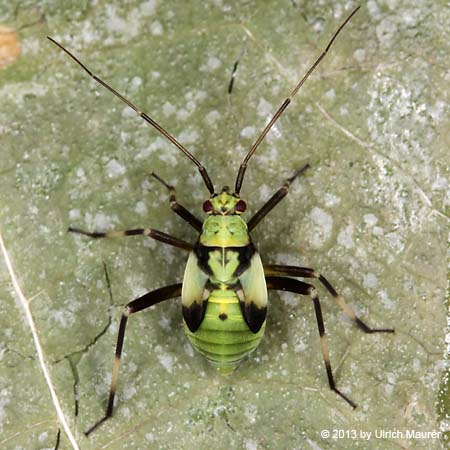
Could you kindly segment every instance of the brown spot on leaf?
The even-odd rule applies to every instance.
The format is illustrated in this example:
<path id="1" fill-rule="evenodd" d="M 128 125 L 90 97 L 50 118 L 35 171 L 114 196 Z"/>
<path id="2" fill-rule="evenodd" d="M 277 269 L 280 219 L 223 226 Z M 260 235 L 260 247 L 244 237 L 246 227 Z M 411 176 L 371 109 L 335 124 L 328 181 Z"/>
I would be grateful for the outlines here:
<path id="1" fill-rule="evenodd" d="M 13 29 L 0 25 L 0 69 L 4 68 L 5 66 L 14 62 L 18 57 L 20 53 L 20 44 L 18 35 Z"/>

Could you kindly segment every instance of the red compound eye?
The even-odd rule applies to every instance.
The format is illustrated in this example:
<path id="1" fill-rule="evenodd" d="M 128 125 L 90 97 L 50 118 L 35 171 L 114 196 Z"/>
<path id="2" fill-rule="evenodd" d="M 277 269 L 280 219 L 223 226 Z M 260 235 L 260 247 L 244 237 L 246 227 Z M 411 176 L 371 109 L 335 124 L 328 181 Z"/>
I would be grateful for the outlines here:
<path id="1" fill-rule="evenodd" d="M 235 211 L 239 212 L 243 212 L 245 211 L 247 206 L 246 205 L 245 201 L 241 200 L 239 200 L 234 207 Z"/>
<path id="2" fill-rule="evenodd" d="M 203 204 L 203 210 L 205 213 L 210 212 L 213 210 L 213 206 L 211 202 L 208 200 L 206 200 Z"/>

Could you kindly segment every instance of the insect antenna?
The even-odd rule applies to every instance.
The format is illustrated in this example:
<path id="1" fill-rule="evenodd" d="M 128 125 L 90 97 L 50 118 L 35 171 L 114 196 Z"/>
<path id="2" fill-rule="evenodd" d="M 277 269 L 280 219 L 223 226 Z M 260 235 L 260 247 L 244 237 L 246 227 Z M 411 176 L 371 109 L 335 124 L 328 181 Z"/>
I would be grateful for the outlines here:
<path id="1" fill-rule="evenodd" d="M 304 83 L 326 55 L 333 43 L 340 32 L 360 8 L 358 5 L 336 31 L 325 49 L 318 58 L 312 65 L 300 81 L 284 101 L 266 126 L 250 149 L 240 166 L 235 185 L 235 193 L 239 194 L 242 186 L 243 180 L 249 159 L 250 159 L 271 128 L 283 113 L 291 102 L 293 97 L 296 95 Z"/>
<path id="2" fill-rule="evenodd" d="M 214 192 L 214 187 L 208 174 L 205 168 L 181 143 L 154 120 L 144 112 L 142 112 L 139 108 L 104 81 L 97 76 L 92 72 L 76 57 L 62 45 L 48 35 L 47 37 L 50 41 L 57 46 L 73 59 L 78 64 L 97 82 L 112 93 L 132 109 L 149 124 L 162 134 L 164 137 L 172 143 L 188 157 L 197 167 L 207 188 L 212 195 Z"/>

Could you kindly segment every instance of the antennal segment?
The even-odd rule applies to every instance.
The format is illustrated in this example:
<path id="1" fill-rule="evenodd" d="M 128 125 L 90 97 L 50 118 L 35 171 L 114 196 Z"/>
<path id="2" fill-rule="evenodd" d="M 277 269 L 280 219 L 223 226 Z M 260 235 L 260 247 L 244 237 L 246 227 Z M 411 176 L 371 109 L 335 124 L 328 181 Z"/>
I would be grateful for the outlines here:
<path id="1" fill-rule="evenodd" d="M 144 112 L 143 112 L 130 101 L 93 73 L 76 57 L 58 42 L 51 37 L 47 36 L 48 39 L 62 50 L 68 55 L 89 74 L 91 78 L 92 78 L 101 85 L 108 90 L 126 104 L 132 109 L 149 124 L 162 134 L 164 137 L 172 143 L 188 157 L 197 167 L 207 188 L 212 195 L 214 192 L 214 187 L 208 174 L 205 168 L 181 143 L 160 125 Z"/>
<path id="2" fill-rule="evenodd" d="M 281 105 L 259 136 L 242 162 L 240 166 L 235 185 L 235 193 L 239 194 L 241 189 L 248 162 L 267 134 L 289 105 L 292 99 L 300 89 L 304 83 L 326 55 L 340 32 L 356 13 L 360 9 L 359 5 L 347 18 L 340 26 L 335 33 L 322 53 L 309 69 L 304 76 Z"/>

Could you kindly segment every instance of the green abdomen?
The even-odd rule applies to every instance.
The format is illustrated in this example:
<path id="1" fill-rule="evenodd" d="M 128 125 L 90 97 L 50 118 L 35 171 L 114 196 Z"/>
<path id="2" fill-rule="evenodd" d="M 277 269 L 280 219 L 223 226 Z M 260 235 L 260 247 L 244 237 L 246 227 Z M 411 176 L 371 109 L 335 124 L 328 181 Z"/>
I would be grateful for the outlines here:
<path id="1" fill-rule="evenodd" d="M 191 332 L 185 323 L 184 325 L 186 333 L 193 347 L 203 355 L 223 374 L 231 373 L 239 364 L 243 358 L 256 349 L 260 342 L 265 328 L 265 322 L 256 334 L 252 333 L 244 320 L 236 293 L 231 290 L 214 290 L 210 295 L 204 319 L 196 332 Z"/>

